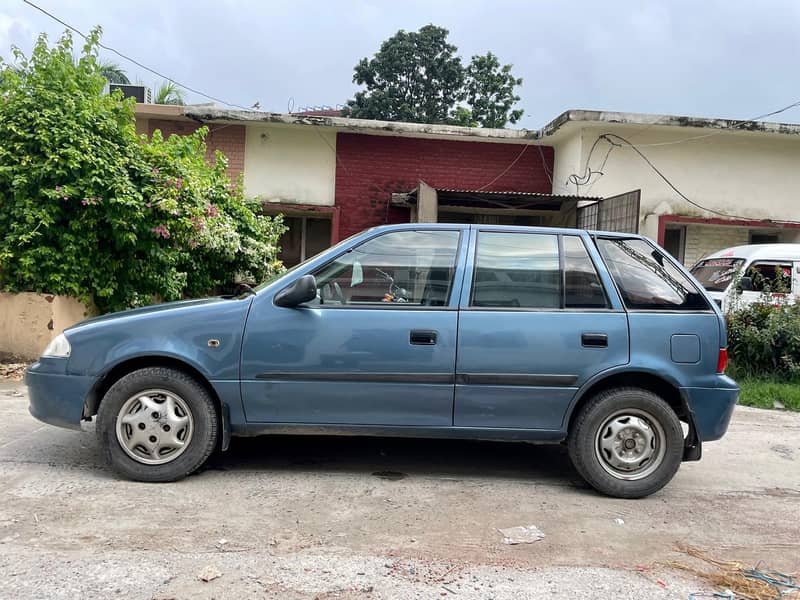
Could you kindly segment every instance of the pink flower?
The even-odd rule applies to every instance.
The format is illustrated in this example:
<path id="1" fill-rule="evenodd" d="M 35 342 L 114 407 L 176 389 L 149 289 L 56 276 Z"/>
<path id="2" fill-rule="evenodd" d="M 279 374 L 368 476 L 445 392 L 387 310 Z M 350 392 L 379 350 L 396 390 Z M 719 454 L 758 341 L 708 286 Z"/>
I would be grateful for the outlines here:
<path id="1" fill-rule="evenodd" d="M 212 204 L 208 204 L 206 208 L 206 216 L 213 218 L 218 216 L 218 211 L 217 207 Z"/>
<path id="2" fill-rule="evenodd" d="M 151 208 L 151 204 L 152 203 L 148 202 L 144 205 L 148 208 Z"/>
<path id="3" fill-rule="evenodd" d="M 60 185 L 56 185 L 54 189 L 55 189 L 56 192 L 60 192 L 62 188 Z"/>
<path id="4" fill-rule="evenodd" d="M 170 238 L 170 234 L 167 228 L 163 223 L 157 226 L 152 228 L 151 227 L 151 231 L 156 234 L 156 236 L 166 239 Z"/>
<path id="5" fill-rule="evenodd" d="M 154 167 L 152 169 L 152 173 L 154 174 L 158 174 L 159 172 L 158 168 Z"/>

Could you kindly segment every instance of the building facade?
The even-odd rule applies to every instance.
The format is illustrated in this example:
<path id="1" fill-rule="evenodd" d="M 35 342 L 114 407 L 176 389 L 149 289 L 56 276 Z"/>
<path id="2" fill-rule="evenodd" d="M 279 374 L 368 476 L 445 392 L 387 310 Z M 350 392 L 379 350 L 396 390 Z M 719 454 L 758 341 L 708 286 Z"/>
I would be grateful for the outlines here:
<path id="1" fill-rule="evenodd" d="M 800 173 L 794 166 L 800 157 L 800 126 L 665 116 L 568 110 L 540 130 L 499 130 L 359 120 L 338 117 L 221 110 L 211 106 L 174 107 L 138 104 L 137 130 L 150 135 L 158 128 L 164 135 L 190 133 L 202 124 L 210 128 L 207 140 L 209 156 L 219 149 L 229 157 L 228 170 L 232 177 L 242 176 L 246 194 L 261 198 L 266 213 L 282 213 L 290 229 L 282 241 L 284 261 L 290 266 L 363 229 L 385 223 L 431 221 L 600 227 L 642 233 L 658 241 L 687 265 L 716 250 L 736 244 L 800 241 L 800 212 L 794 200 Z"/>

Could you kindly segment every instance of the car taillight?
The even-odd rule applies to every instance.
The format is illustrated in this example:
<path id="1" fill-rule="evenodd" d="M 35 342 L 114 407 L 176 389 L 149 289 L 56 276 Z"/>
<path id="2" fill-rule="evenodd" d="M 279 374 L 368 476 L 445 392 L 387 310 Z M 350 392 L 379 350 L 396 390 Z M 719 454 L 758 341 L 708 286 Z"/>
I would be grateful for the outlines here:
<path id="1" fill-rule="evenodd" d="M 728 354 L 726 348 L 721 348 L 719 351 L 717 369 L 717 373 L 724 373 L 727 365 L 728 359 Z"/>

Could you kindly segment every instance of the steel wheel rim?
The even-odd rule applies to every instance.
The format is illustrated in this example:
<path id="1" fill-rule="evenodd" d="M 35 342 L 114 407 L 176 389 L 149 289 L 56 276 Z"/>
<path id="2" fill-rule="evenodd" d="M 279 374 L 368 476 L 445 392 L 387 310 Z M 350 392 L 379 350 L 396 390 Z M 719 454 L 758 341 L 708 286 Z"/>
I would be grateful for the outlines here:
<path id="1" fill-rule="evenodd" d="M 602 468 L 609 474 L 618 479 L 630 481 L 644 479 L 656 471 L 663 462 L 666 452 L 666 435 L 660 422 L 648 412 L 637 409 L 625 409 L 615 413 L 605 420 L 602 426 L 598 429 L 595 439 L 595 454 Z"/>
<path id="2" fill-rule="evenodd" d="M 185 400 L 173 392 L 162 389 L 148 389 L 137 393 L 126 400 L 119 412 L 116 421 L 116 433 L 118 441 L 125 453 L 133 459 L 143 464 L 156 465 L 168 463 L 176 459 L 185 452 L 191 441 L 194 430 L 194 420 L 190 409 Z"/>

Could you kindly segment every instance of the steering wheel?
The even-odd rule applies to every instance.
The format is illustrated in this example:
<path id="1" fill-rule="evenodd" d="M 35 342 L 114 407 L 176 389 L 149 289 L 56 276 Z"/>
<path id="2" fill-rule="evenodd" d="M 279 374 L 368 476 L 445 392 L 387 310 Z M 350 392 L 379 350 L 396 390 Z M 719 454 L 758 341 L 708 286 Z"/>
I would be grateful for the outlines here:
<path id="1" fill-rule="evenodd" d="M 320 296 L 323 304 L 325 301 L 336 302 L 342 304 L 346 304 L 346 301 L 340 285 L 335 281 L 323 285 Z"/>

